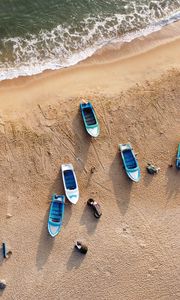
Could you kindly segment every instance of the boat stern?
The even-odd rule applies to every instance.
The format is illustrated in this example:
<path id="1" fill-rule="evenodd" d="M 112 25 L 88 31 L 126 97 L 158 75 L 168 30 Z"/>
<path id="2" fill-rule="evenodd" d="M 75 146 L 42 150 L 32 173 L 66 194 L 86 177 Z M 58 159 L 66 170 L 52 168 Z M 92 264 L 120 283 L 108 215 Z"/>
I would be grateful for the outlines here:
<path id="1" fill-rule="evenodd" d="M 130 144 L 131 143 L 126 143 L 128 144 L 119 144 L 118 146 L 120 151 L 123 152 L 125 150 L 131 149 L 132 151 L 132 148 Z"/>
<path id="2" fill-rule="evenodd" d="M 60 226 L 55 226 L 52 224 L 48 223 L 48 231 L 51 236 L 54 237 L 57 235 L 58 235 L 59 231 L 60 233 L 61 226 L 59 225 Z"/>
<path id="3" fill-rule="evenodd" d="M 76 204 L 78 202 L 79 198 L 79 194 L 78 190 L 75 191 L 67 193 L 67 197 L 69 201 L 73 204 Z"/>
<path id="4" fill-rule="evenodd" d="M 65 197 L 66 196 L 62 195 L 53 194 L 52 197 L 52 201 L 61 202 L 59 203 L 65 204 Z"/>
<path id="5" fill-rule="evenodd" d="M 91 135 L 91 136 L 96 138 L 97 137 L 98 137 L 100 132 L 98 124 L 96 127 L 90 128 L 86 128 L 89 135 Z"/>
<path id="6" fill-rule="evenodd" d="M 61 171 L 63 172 L 69 170 L 74 170 L 73 165 L 70 163 L 65 163 L 67 164 L 62 164 L 61 167 Z"/>
<path id="7" fill-rule="evenodd" d="M 179 171 L 180 169 L 180 158 L 176 159 L 176 167 Z"/>
<path id="8" fill-rule="evenodd" d="M 134 182 L 138 182 L 140 179 L 140 170 L 138 169 L 139 170 L 129 171 L 127 173 L 130 179 L 134 181 Z"/>

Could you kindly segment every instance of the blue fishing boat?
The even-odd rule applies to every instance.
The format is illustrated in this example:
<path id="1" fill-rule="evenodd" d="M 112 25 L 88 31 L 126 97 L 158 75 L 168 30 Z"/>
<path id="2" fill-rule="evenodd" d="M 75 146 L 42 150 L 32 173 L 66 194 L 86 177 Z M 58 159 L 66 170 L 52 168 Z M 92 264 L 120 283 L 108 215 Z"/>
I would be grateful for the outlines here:
<path id="1" fill-rule="evenodd" d="M 176 159 L 176 168 L 179 169 L 180 169 L 180 142 L 178 145 L 178 149 Z"/>
<path id="2" fill-rule="evenodd" d="M 62 172 L 62 176 L 65 192 L 67 198 L 71 203 L 76 204 L 79 198 L 79 192 L 78 185 L 76 177 L 73 166 L 72 164 L 63 164 L 61 167 Z"/>
<path id="3" fill-rule="evenodd" d="M 52 197 L 52 201 L 51 203 L 49 215 L 48 222 L 48 231 L 51 236 L 54 237 L 60 232 L 62 225 L 62 221 L 64 216 L 64 212 L 65 196 L 63 195 L 57 195 L 55 193 Z"/>
<path id="4" fill-rule="evenodd" d="M 90 136 L 94 137 L 98 137 L 98 136 L 100 132 L 100 127 L 97 119 L 96 114 L 92 105 L 90 102 L 86 102 L 88 103 L 81 103 L 80 106 L 81 111 L 82 115 L 82 116 L 86 130 Z"/>
<path id="5" fill-rule="evenodd" d="M 129 143 L 125 144 L 119 144 L 119 148 L 120 150 L 123 163 L 124 167 L 129 178 L 134 181 L 137 182 L 140 180 L 140 169 L 138 163 L 138 162 L 135 155 L 131 145 L 132 144 Z"/>

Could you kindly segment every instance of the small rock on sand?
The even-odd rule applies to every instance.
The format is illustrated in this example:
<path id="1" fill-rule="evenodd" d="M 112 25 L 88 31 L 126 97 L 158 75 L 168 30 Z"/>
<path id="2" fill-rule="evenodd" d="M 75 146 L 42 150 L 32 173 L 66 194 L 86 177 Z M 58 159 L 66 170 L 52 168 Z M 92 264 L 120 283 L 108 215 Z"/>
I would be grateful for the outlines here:
<path id="1" fill-rule="evenodd" d="M 173 164 L 168 164 L 168 167 L 171 168 L 173 167 Z"/>
<path id="2" fill-rule="evenodd" d="M 5 289 L 6 287 L 6 282 L 3 278 L 1 281 L 0 279 L 0 289 Z"/>
<path id="3" fill-rule="evenodd" d="M 5 216 L 8 218 L 11 218 L 12 216 L 13 215 L 9 213 Z"/>
<path id="4" fill-rule="evenodd" d="M 94 173 L 96 169 L 95 166 L 92 166 L 90 172 L 91 170 L 91 174 L 93 174 Z"/>

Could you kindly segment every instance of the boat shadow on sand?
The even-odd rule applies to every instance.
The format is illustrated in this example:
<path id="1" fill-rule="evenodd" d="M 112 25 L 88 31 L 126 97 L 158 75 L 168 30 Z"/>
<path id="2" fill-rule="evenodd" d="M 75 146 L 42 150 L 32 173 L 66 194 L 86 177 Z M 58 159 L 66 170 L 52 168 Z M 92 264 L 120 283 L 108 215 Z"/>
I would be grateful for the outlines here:
<path id="1" fill-rule="evenodd" d="M 74 166 L 75 170 L 77 169 L 80 174 L 83 170 L 87 173 L 86 166 L 85 168 L 88 155 L 89 149 L 91 143 L 91 139 L 90 135 L 86 132 L 82 118 L 80 110 L 79 110 L 75 116 L 72 122 L 72 128 L 74 135 L 74 151 L 76 158 L 76 162 Z"/>
<path id="2" fill-rule="evenodd" d="M 36 265 L 38 270 L 41 270 L 45 264 L 52 250 L 54 242 L 54 238 L 49 235 L 48 232 L 47 228 L 49 212 L 49 208 L 48 208 L 44 217 L 43 223 L 42 226 L 42 230 L 40 236 L 39 243 L 37 251 L 36 260 Z"/>
<path id="3" fill-rule="evenodd" d="M 172 168 L 167 168 L 166 174 L 165 175 L 167 179 L 166 193 L 167 197 L 167 202 L 169 202 L 171 198 L 173 198 L 177 196 L 179 194 L 180 190 L 180 186 L 179 182 L 180 178 L 180 171 L 174 167 Z"/>
<path id="4" fill-rule="evenodd" d="M 131 193 L 132 187 L 133 182 L 130 180 L 126 174 L 125 170 L 123 169 L 123 165 L 120 157 L 120 153 L 118 151 L 110 167 L 109 174 L 109 176 L 112 182 L 114 193 L 115 198 L 118 206 L 122 215 L 125 215 L 127 211 L 129 206 Z"/>
<path id="5" fill-rule="evenodd" d="M 144 185 L 147 187 L 153 182 L 154 176 L 157 176 L 157 174 L 153 175 L 148 173 L 147 169 L 146 168 L 145 173 L 143 177 Z"/>
<path id="6" fill-rule="evenodd" d="M 1 290 L 0 291 L 0 297 L 3 296 L 4 289 L 3 289 Z"/>
<path id="7" fill-rule="evenodd" d="M 2 264 L 5 259 L 3 255 L 3 247 L 1 245 L 0 250 L 0 266 Z"/>

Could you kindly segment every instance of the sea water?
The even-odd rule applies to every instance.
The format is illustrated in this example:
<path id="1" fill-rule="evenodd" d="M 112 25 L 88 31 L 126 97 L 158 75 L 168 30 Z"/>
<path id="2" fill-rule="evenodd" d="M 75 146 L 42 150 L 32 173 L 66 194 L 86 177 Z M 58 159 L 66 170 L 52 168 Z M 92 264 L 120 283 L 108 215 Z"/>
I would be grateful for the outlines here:
<path id="1" fill-rule="evenodd" d="M 90 56 L 98 49 L 109 43 L 123 41 L 129 42 L 135 38 L 159 30 L 164 26 L 180 19 L 180 0 L 93 0 L 0 0 L 0 80 L 15 78 L 15 77 L 36 74 L 48 69 L 54 69 L 66 67 L 73 65 L 85 59 Z"/>

